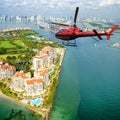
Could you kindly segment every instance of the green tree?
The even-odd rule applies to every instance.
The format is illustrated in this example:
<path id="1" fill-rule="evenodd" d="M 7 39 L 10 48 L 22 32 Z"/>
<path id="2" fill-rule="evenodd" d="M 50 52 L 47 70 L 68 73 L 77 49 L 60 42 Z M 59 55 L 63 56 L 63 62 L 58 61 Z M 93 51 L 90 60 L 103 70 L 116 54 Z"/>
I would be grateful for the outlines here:
<path id="1" fill-rule="evenodd" d="M 0 54 L 6 54 L 7 52 L 6 48 L 2 47 L 0 50 Z"/>
<path id="2" fill-rule="evenodd" d="M 11 60 L 11 56 L 8 55 L 6 58 L 7 61 Z"/>
<path id="3" fill-rule="evenodd" d="M 17 59 L 16 56 L 12 56 L 12 59 L 15 60 Z"/>

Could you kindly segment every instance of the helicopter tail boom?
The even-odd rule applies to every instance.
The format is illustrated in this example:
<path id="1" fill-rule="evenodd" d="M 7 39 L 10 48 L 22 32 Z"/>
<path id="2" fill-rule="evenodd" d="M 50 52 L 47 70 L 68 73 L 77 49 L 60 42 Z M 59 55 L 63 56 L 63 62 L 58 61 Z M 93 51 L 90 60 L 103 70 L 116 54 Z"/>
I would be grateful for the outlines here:
<path id="1" fill-rule="evenodd" d="M 107 34 L 107 37 L 106 35 L 107 40 L 110 40 L 110 37 L 115 30 L 119 27 L 119 25 L 115 25 Z"/>

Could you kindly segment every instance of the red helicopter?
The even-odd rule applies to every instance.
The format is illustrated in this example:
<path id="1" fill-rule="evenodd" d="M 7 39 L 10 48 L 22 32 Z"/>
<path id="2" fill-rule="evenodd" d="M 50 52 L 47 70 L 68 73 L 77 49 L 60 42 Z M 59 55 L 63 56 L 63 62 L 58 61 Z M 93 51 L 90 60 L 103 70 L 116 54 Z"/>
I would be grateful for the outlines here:
<path id="1" fill-rule="evenodd" d="M 102 36 L 106 36 L 106 39 L 109 40 L 110 40 L 110 37 L 115 30 L 119 27 L 119 25 L 115 25 L 109 32 L 103 31 L 105 32 L 98 32 L 94 29 L 91 31 L 83 31 L 79 28 L 76 26 L 76 21 L 78 13 L 79 7 L 76 7 L 76 9 L 74 19 L 74 25 L 72 27 L 68 27 L 64 29 L 62 29 L 55 34 L 56 38 L 60 39 L 64 41 L 68 41 L 68 45 L 70 40 L 75 40 L 74 44 L 76 44 L 76 40 L 74 39 L 81 37 L 90 37 L 97 36 L 101 41 L 102 39 L 101 35 Z M 69 25 L 58 23 L 51 23 L 54 24 L 66 26 L 70 26 Z M 63 43 L 64 45 L 64 42 Z"/>

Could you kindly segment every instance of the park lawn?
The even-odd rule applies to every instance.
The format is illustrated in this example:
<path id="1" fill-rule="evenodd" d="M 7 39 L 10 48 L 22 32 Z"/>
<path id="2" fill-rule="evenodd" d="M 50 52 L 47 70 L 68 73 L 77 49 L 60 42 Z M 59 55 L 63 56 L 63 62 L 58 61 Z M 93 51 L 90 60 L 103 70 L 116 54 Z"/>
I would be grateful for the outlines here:
<path id="1" fill-rule="evenodd" d="M 19 46 L 24 47 L 26 47 L 22 41 L 20 40 L 15 40 L 14 43 Z"/>
<path id="2" fill-rule="evenodd" d="M 16 46 L 12 44 L 8 41 L 0 41 L 0 48 L 15 48 Z"/>

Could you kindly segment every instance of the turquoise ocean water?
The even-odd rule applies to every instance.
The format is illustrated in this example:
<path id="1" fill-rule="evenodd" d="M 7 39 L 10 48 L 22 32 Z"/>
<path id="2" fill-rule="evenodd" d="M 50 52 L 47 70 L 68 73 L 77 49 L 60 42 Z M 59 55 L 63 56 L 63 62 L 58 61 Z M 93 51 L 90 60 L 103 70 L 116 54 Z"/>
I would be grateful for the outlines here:
<path id="1" fill-rule="evenodd" d="M 53 109 L 51 115 L 51 120 L 120 120 L 120 49 L 117 49 L 109 47 L 109 44 L 113 42 L 118 41 L 119 37 L 119 33 L 115 33 L 111 38 L 111 41 L 101 41 L 97 42 L 95 41 L 91 38 L 79 38 L 77 41 L 77 47 L 74 47 L 66 46 L 66 53 L 63 62 L 62 70 L 60 76 L 58 90 L 57 88 Z M 0 120 L 2 120 L 6 118 L 10 115 L 11 112 L 19 113 L 15 119 L 19 118 L 19 114 L 24 114 L 22 115 L 26 117 L 27 120 L 40 120 L 39 116 L 36 115 L 32 113 L 23 107 L 16 104 L 8 100 L 5 100 L 5 98 L 0 98 L 0 107 L 2 108 L 0 111 Z M 55 39 L 54 34 L 50 32 L 43 30 L 37 28 L 37 27 L 30 23 L 0 23 L 0 29 L 7 27 L 16 26 L 24 26 L 28 27 L 29 26 L 31 27 L 41 34 L 47 37 L 56 41 L 58 41 L 59 40 Z M 24 117 L 23 118 L 19 120 L 24 120 Z"/>

